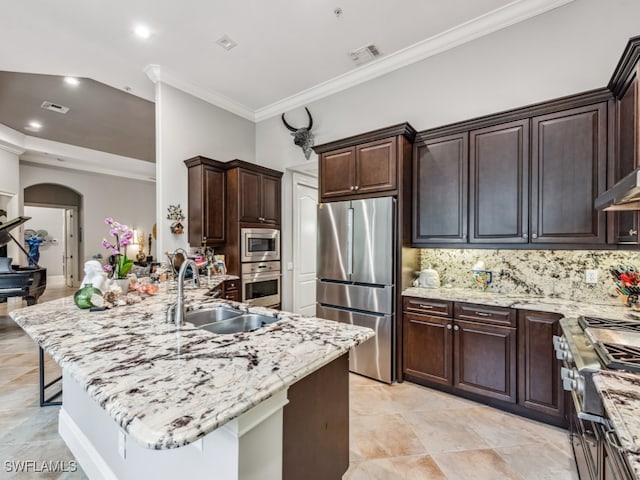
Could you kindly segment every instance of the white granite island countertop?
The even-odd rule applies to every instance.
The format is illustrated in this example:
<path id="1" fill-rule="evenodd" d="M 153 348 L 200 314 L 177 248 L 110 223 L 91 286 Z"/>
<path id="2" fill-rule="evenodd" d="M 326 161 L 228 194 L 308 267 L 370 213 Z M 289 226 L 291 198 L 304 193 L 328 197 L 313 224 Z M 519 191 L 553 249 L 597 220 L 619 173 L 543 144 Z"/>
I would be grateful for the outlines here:
<path id="1" fill-rule="evenodd" d="M 613 298 L 610 302 L 591 303 L 581 302 L 558 298 L 537 296 L 528 294 L 486 292 L 468 288 L 438 288 L 434 289 L 415 287 L 404 289 L 401 295 L 423 298 L 474 303 L 512 308 L 535 310 L 561 314 L 567 317 L 575 317 L 581 315 L 617 319 L 629 319 L 630 309 L 622 304 L 621 300 Z"/>
<path id="2" fill-rule="evenodd" d="M 219 305 L 229 305 L 252 312 L 277 316 L 281 320 L 254 331 L 227 335 L 216 335 L 187 323 L 179 330 L 166 322 L 166 310 L 177 298 L 174 284 L 162 285 L 158 295 L 146 298 L 140 303 L 99 312 L 78 309 L 69 297 L 15 310 L 10 315 L 120 426 L 140 444 L 150 449 L 171 449 L 189 444 L 237 417 L 373 336 L 374 332 L 369 329 L 322 319 L 312 318 L 220 300 L 213 300 L 203 296 L 209 287 L 198 289 L 185 288 L 187 310 Z"/>
<path id="3" fill-rule="evenodd" d="M 640 479 L 640 375 L 631 373 L 616 371 L 602 371 L 593 377 L 595 385 L 602 398 L 605 409 L 616 433 L 635 478 Z"/>

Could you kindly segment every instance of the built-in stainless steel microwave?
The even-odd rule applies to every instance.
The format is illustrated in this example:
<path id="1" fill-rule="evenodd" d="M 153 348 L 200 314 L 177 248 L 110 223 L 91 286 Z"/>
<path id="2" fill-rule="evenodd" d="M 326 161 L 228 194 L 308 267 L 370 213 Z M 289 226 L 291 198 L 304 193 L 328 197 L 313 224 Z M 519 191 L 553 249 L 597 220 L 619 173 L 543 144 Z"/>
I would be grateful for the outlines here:
<path id="1" fill-rule="evenodd" d="M 241 262 L 252 262 L 280 260 L 280 230 L 276 229 L 262 228 L 241 228 Z"/>

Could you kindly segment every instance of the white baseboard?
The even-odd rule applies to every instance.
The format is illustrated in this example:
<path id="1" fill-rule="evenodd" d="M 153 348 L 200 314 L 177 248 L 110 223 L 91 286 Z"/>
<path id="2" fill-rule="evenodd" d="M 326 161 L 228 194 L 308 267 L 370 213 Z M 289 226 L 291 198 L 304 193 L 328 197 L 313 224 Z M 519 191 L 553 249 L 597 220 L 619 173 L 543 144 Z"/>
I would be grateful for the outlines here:
<path id="1" fill-rule="evenodd" d="M 112 471 L 88 438 L 83 433 L 68 413 L 61 407 L 59 414 L 59 433 L 87 476 L 92 480 L 118 480 L 117 476 Z"/>

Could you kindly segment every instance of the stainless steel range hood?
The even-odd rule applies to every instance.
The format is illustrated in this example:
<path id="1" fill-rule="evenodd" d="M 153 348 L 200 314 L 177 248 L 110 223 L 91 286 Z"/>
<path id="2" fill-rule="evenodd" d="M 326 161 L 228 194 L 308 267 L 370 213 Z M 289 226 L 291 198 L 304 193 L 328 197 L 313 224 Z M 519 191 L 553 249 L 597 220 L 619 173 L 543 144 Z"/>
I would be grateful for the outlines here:
<path id="1" fill-rule="evenodd" d="M 596 198 L 594 205 L 596 209 L 600 210 L 611 211 L 640 210 L 640 167 L 626 176 L 605 192 Z"/>

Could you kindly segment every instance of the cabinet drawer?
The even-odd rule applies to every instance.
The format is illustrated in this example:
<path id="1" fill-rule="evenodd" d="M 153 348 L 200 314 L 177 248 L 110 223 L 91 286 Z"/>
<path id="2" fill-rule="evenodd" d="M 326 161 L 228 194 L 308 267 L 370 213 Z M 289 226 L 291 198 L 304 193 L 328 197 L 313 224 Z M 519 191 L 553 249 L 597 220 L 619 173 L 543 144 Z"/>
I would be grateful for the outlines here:
<path id="1" fill-rule="evenodd" d="M 239 302 L 240 300 L 240 292 L 236 290 L 234 291 L 228 291 L 223 295 L 224 299 Z"/>
<path id="2" fill-rule="evenodd" d="M 512 327 L 516 327 L 516 310 L 503 307 L 496 307 L 490 306 L 455 302 L 455 318 L 459 319 Z"/>
<path id="3" fill-rule="evenodd" d="M 405 297 L 403 303 L 403 310 L 408 312 L 428 314 L 435 316 L 451 317 L 453 312 L 452 303 L 453 302 L 441 300 L 428 299 L 413 297 Z"/>
<path id="4" fill-rule="evenodd" d="M 239 280 L 226 280 L 225 283 L 225 291 L 228 292 L 236 290 L 238 290 L 239 286 Z"/>

